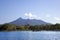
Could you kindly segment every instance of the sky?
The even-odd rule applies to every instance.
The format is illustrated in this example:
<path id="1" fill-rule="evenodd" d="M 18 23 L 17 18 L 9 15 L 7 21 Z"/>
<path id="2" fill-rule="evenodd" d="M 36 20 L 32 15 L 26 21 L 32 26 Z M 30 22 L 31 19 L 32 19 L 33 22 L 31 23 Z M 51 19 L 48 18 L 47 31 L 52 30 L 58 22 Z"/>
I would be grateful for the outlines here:
<path id="1" fill-rule="evenodd" d="M 56 23 L 60 23 L 60 0 L 0 0 L 0 24 L 8 23 L 17 19 L 21 17 L 22 18 L 27 19 L 30 18 L 28 19 L 33 19 L 42 20 L 46 22 L 55 24 Z"/>

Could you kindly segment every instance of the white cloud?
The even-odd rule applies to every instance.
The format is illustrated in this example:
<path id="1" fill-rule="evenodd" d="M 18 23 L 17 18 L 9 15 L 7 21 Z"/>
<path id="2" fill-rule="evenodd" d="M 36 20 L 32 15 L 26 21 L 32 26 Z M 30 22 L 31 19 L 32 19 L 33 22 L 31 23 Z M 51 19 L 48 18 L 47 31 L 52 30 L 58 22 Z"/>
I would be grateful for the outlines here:
<path id="1" fill-rule="evenodd" d="M 25 13 L 24 15 L 28 17 L 32 17 L 33 16 L 32 13 Z"/>
<path id="2" fill-rule="evenodd" d="M 28 18 L 31 19 L 35 19 L 39 18 L 37 15 L 33 14 L 30 12 L 31 13 L 27 13 L 23 14 Z"/>
<path id="3" fill-rule="evenodd" d="M 54 17 L 54 20 L 59 21 L 60 21 L 60 18 L 58 17 Z"/>
<path id="4" fill-rule="evenodd" d="M 53 17 L 52 21 L 53 19 L 53 23 L 60 23 L 60 17 Z"/>
<path id="5" fill-rule="evenodd" d="M 49 14 L 46 14 L 45 16 L 47 21 L 48 21 L 54 24 L 56 23 L 60 23 L 60 17 L 54 16 L 53 14 L 53 16 Z"/>
<path id="6" fill-rule="evenodd" d="M 23 15 L 28 16 L 28 14 L 26 13 Z"/>
<path id="7" fill-rule="evenodd" d="M 47 14 L 45 15 L 43 21 L 44 19 L 47 23 L 49 21 L 51 23 L 55 24 L 56 23 L 60 23 L 60 17 L 56 17 L 49 14 Z M 41 18 L 35 14 L 33 14 L 30 12 L 31 13 L 26 13 L 24 14 L 26 18 L 32 19 L 36 19 L 41 20 L 43 18 Z"/>
<path id="8" fill-rule="evenodd" d="M 29 18 L 30 17 L 33 17 L 33 14 L 32 13 L 28 13 Z"/>

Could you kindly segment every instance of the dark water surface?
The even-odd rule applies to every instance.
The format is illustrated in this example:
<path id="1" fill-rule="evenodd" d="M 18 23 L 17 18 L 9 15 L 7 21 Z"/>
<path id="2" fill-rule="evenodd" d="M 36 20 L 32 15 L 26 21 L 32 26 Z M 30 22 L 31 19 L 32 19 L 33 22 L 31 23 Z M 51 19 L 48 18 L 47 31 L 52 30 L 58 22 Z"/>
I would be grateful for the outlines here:
<path id="1" fill-rule="evenodd" d="M 26 31 L 14 31 L 12 32 L 0 32 L 0 40 L 60 40 L 60 32 L 58 31 L 59 32 L 53 31 L 39 31 L 41 32 L 37 31 L 39 32 Z"/>

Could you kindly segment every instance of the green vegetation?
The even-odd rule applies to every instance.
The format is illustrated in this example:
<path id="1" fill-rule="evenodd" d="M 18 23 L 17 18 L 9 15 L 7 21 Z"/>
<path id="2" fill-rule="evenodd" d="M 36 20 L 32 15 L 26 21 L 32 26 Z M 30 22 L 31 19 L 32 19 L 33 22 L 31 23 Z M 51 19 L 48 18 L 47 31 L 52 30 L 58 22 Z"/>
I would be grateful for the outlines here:
<path id="1" fill-rule="evenodd" d="M 57 24 L 43 25 L 38 25 L 32 26 L 28 24 L 23 26 L 18 26 L 11 24 L 6 24 L 0 25 L 0 31 L 40 31 L 44 30 L 49 31 L 60 31 L 60 24 L 57 23 Z"/>

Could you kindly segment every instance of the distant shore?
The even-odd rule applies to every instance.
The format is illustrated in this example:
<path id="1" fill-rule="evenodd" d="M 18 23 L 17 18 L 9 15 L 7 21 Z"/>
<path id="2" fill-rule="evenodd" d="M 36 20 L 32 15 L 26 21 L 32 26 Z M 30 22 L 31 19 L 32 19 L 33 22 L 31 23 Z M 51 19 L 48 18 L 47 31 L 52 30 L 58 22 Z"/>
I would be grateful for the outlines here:
<path id="1" fill-rule="evenodd" d="M 18 26 L 11 24 L 2 24 L 4 25 L 0 25 L 0 31 L 60 31 L 60 24 L 53 24 L 47 25 L 49 24 L 43 25 L 36 25 L 32 26 L 28 24 L 26 25 Z"/>

